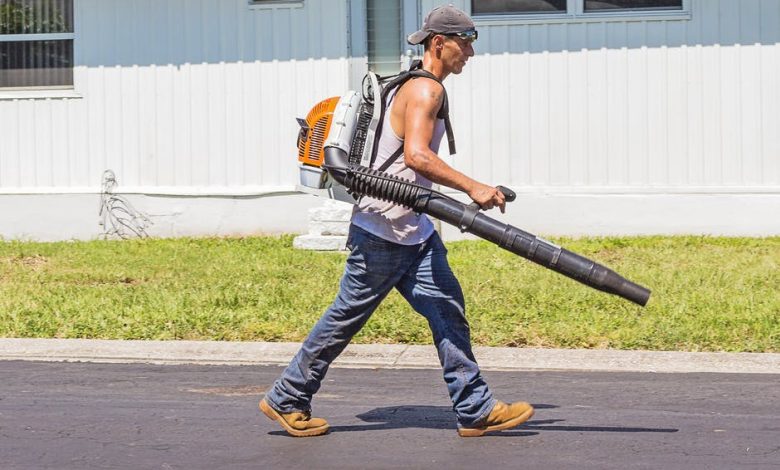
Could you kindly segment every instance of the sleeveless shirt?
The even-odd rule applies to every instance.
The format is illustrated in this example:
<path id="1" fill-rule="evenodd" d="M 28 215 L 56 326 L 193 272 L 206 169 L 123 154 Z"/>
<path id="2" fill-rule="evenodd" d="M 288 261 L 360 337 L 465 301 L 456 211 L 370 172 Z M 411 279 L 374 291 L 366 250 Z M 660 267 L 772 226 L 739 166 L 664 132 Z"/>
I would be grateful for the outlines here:
<path id="1" fill-rule="evenodd" d="M 364 196 L 353 208 L 352 223 L 363 229 L 385 240 L 404 245 L 413 245 L 422 243 L 427 240 L 434 230 L 433 224 L 425 214 L 418 214 L 406 207 Z M 396 135 L 391 124 L 390 111 L 395 95 L 394 91 L 388 101 L 377 153 L 373 168 L 378 168 L 405 142 Z M 398 176 L 424 187 L 431 188 L 432 182 L 405 165 L 403 153 L 385 170 L 388 174 Z M 429 146 L 433 152 L 438 152 L 441 140 L 445 132 L 445 128 L 443 119 L 437 119 Z"/>

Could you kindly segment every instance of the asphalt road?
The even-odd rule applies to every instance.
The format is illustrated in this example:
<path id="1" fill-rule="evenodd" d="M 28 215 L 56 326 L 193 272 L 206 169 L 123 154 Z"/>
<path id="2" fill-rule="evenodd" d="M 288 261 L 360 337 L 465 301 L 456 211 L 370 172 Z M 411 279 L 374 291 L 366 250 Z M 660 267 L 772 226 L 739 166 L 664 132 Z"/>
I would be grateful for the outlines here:
<path id="1" fill-rule="evenodd" d="M 678 374 L 562 372 L 485 372 L 494 394 L 502 400 L 528 400 L 538 409 L 534 418 L 521 428 L 480 438 L 458 438 L 444 383 L 438 370 L 332 369 L 314 404 L 316 415 L 328 418 L 332 432 L 320 438 L 290 438 L 259 412 L 257 402 L 282 369 L 270 366 L 231 366 L 0 362 L 0 469 L 167 468 L 553 468 L 686 468 L 780 468 L 780 375 L 746 374 Z"/>

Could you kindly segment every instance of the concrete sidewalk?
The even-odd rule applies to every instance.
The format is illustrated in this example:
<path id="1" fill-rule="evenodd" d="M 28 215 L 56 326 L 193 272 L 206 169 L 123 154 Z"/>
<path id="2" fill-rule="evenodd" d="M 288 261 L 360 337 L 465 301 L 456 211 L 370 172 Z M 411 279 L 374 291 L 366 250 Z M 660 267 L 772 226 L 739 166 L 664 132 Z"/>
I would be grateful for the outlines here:
<path id="1" fill-rule="evenodd" d="M 200 364 L 261 365 L 286 365 L 299 347 L 298 343 L 184 341 L 87 340 L 75 339 L 26 339 L 0 338 L 0 360 L 107 362 L 111 363 Z M 486 370 L 546 370 L 687 373 L 699 372 L 780 374 L 780 353 L 720 353 L 600 350 L 566 350 L 556 349 L 476 347 L 474 351 L 481 367 Z M 439 368 L 438 358 L 434 346 L 402 345 L 351 344 L 335 363 L 335 367 L 364 368 Z"/>

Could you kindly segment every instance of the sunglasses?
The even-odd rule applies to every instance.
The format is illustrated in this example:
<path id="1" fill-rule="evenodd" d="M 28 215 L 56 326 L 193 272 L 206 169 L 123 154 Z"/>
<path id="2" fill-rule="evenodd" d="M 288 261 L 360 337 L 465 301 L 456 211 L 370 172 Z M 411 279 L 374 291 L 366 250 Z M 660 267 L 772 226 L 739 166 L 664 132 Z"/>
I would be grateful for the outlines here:
<path id="1" fill-rule="evenodd" d="M 443 34 L 449 37 L 457 37 L 467 42 L 472 43 L 478 39 L 478 31 L 474 30 L 471 30 L 462 32 L 454 33 Z"/>

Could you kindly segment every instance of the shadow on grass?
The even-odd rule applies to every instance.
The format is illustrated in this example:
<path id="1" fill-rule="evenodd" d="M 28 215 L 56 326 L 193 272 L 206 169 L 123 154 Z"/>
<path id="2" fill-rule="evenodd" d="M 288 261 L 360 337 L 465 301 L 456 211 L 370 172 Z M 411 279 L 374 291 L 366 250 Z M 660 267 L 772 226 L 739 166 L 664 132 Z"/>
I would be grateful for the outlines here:
<path id="1" fill-rule="evenodd" d="M 443 429 L 456 430 L 455 414 L 448 406 L 407 405 L 376 408 L 365 413 L 360 414 L 356 417 L 369 424 L 359 425 L 331 426 L 329 431 L 333 433 L 344 432 L 369 431 L 416 428 L 423 429 Z M 531 420 L 514 430 L 509 430 L 492 434 L 496 436 L 518 437 L 538 435 L 540 431 L 608 432 L 623 433 L 678 433 L 678 429 L 670 428 L 621 427 L 617 426 L 569 426 L 552 424 L 566 421 L 559 419 L 549 420 Z M 533 404 L 535 410 L 557 408 L 557 405 L 543 404 Z M 288 435 L 282 431 L 271 431 L 271 435 Z"/>

